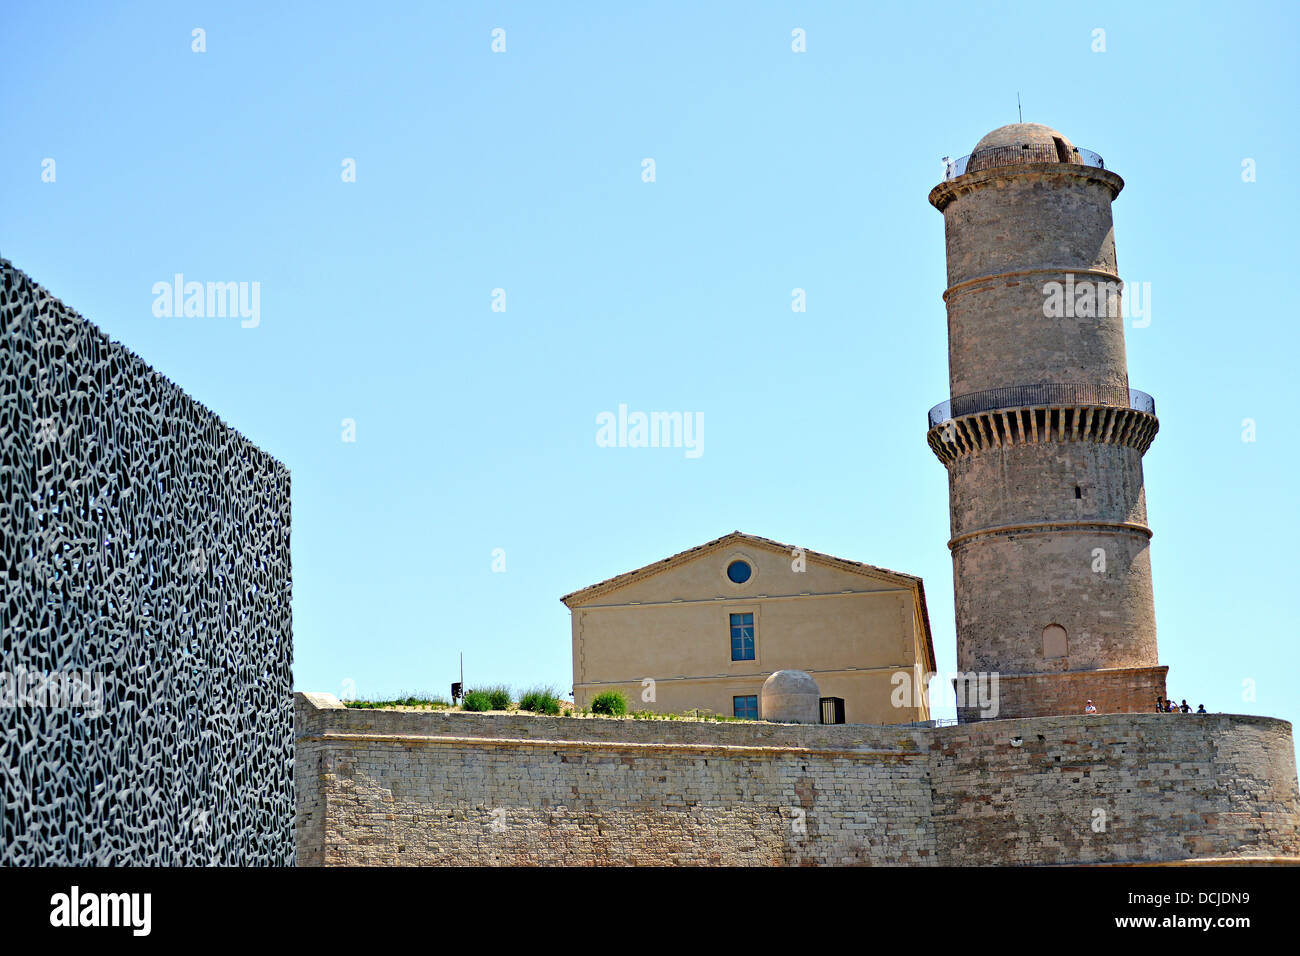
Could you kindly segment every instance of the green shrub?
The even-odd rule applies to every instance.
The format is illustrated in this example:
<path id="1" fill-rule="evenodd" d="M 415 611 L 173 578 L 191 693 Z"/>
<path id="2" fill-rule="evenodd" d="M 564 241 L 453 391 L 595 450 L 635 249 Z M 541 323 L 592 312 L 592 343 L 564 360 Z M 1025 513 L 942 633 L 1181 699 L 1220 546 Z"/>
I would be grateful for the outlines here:
<path id="1" fill-rule="evenodd" d="M 501 685 L 492 686 L 481 688 L 481 691 L 487 694 L 491 702 L 493 710 L 507 710 L 513 702 L 512 694 L 508 687 Z"/>
<path id="2" fill-rule="evenodd" d="M 536 687 L 521 694 L 519 702 L 519 710 L 554 716 L 561 713 L 561 702 L 555 690 L 550 687 Z"/>
<path id="3" fill-rule="evenodd" d="M 469 691 L 464 696 L 462 700 L 462 706 L 465 711 L 478 712 L 487 711 L 493 709 L 491 697 L 486 692 L 480 691 Z"/>
<path id="4" fill-rule="evenodd" d="M 481 695 L 487 699 L 489 706 L 485 708 L 464 708 L 482 710 L 486 709 L 495 710 L 508 710 L 512 702 L 512 696 L 508 687 L 504 685 L 490 685 L 467 691 L 465 695 L 466 700 L 473 694 Z"/>
<path id="5" fill-rule="evenodd" d="M 622 716 L 627 714 L 627 698 L 621 691 L 604 691 L 595 696 L 591 702 L 591 709 L 594 713 L 615 716 Z"/>

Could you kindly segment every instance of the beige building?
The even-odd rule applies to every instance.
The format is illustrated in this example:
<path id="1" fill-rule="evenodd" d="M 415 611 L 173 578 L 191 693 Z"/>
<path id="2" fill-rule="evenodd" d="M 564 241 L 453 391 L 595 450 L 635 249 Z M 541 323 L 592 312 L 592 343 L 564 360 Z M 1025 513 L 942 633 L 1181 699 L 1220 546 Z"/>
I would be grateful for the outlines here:
<path id="1" fill-rule="evenodd" d="M 759 692 L 764 681 L 774 670 L 797 669 L 813 675 L 824 698 L 843 698 L 845 723 L 890 724 L 930 719 L 922 689 L 924 676 L 936 669 L 922 580 L 912 576 L 791 546 L 760 537 L 736 532 L 562 597 L 571 611 L 575 703 L 584 708 L 601 690 L 620 689 L 627 695 L 630 710 L 676 713 L 699 708 L 719 714 L 759 718 Z"/>

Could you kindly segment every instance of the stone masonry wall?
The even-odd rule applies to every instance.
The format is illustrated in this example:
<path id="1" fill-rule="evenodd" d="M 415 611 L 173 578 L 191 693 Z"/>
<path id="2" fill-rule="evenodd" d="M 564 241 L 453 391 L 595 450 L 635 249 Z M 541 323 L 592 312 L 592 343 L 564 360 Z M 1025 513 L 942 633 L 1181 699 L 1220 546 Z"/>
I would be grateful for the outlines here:
<path id="1" fill-rule="evenodd" d="M 1024 673 L 1124 667 L 1150 667 L 1158 663 L 1149 535 L 1130 526 L 1146 526 L 1141 452 L 1131 447 L 1081 441 L 994 448 L 957 458 L 949 467 L 954 579 L 961 584 L 955 593 L 959 669 Z M 1067 655 L 1050 660 L 1043 655 L 1042 632 L 1051 623 L 1066 628 Z M 1041 527 L 979 534 L 984 529 L 1014 527 L 1026 521 Z"/>
<path id="2" fill-rule="evenodd" d="M 1067 274 L 1091 283 L 1119 283 L 1111 205 L 1123 182 L 1111 172 L 1086 167 L 1049 164 L 995 168 L 971 174 L 937 188 L 930 198 L 944 212 L 948 287 L 944 294 L 948 314 L 950 394 L 956 396 L 991 388 L 1047 382 L 1084 382 L 1126 386 L 1127 376 L 1120 298 L 1115 299 L 1115 316 L 1044 318 L 1044 286 L 1050 282 L 1065 283 Z"/>
<path id="3" fill-rule="evenodd" d="M 1290 723 L 1269 718 L 1228 715 L 1193 716 L 1152 713 L 1087 717 L 1064 716 L 960 725 L 935 731 L 933 771 L 933 818 L 938 860 L 961 865 L 1168 861 L 1211 857 L 1300 856 L 1300 807 Z"/>
<path id="4" fill-rule="evenodd" d="M 917 733 L 875 728 L 869 739 L 840 727 L 808 728 L 793 736 L 782 725 L 695 723 L 310 709 L 299 694 L 299 861 L 305 865 L 590 864 L 639 865 L 851 864 L 926 863 L 933 855 L 927 754 L 918 748 Z"/>
<path id="5" fill-rule="evenodd" d="M 1050 674 L 1009 675 L 1000 673 L 997 693 L 998 711 L 991 716 L 995 719 L 1034 717 L 1083 713 L 1087 701 L 1091 699 L 1100 714 L 1133 713 L 1153 713 L 1156 694 L 1165 699 L 1167 666 L 1160 665 L 1152 667 L 1103 669 Z M 964 723 L 983 719 L 976 688 L 965 691 L 969 706 L 958 706 L 959 720 Z"/>
<path id="6" fill-rule="evenodd" d="M 942 728 L 717 723 L 347 710 L 327 695 L 296 695 L 298 858 L 301 865 L 540 865 L 971 864 L 1166 861 L 1206 857 L 1300 857 L 1300 807 L 1289 723 L 1268 718 L 1146 714 L 1006 720 Z M 1096 809 L 1105 813 L 1105 830 L 1093 831 Z"/>

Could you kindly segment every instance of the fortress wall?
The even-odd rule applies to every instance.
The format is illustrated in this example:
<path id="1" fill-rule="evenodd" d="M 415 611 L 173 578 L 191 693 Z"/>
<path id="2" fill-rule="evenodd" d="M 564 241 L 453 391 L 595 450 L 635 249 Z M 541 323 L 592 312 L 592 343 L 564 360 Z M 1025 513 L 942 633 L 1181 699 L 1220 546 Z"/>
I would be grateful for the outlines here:
<path id="1" fill-rule="evenodd" d="M 585 865 L 924 864 L 934 861 L 927 754 L 918 748 L 919 732 L 844 725 L 836 727 L 561 718 L 317 709 L 299 694 L 299 862 L 305 865 Z"/>
<path id="2" fill-rule="evenodd" d="M 342 706 L 332 695 L 307 694 L 294 693 L 295 755 L 293 771 L 296 800 L 295 845 L 297 866 L 320 866 L 324 864 L 325 830 L 324 826 L 326 793 L 336 782 L 335 778 L 323 776 L 325 743 L 311 739 L 311 734 L 326 725 L 316 715 L 328 718 Z"/>
<path id="3" fill-rule="evenodd" d="M 980 864 L 1182 860 L 1207 856 L 1300 856 L 1300 809 L 1289 723 L 1264 718 L 1146 714 L 997 721 L 938 729 L 855 725 L 823 726 L 596 719 L 342 709 L 326 695 L 297 698 L 298 859 L 301 865 L 557 865 Z M 1092 832 L 1095 807 L 1107 813 L 1106 831 Z"/>
<path id="4" fill-rule="evenodd" d="M 1182 860 L 1201 857 L 1300 856 L 1300 807 L 1290 723 L 1269 718 L 1228 715 L 1193 716 L 1151 713 L 1086 717 L 1064 716 L 967 724 L 935 730 L 933 821 L 940 860 L 954 865 L 1019 864 Z M 1021 737 L 1021 747 L 1010 746 L 1014 737 Z"/>

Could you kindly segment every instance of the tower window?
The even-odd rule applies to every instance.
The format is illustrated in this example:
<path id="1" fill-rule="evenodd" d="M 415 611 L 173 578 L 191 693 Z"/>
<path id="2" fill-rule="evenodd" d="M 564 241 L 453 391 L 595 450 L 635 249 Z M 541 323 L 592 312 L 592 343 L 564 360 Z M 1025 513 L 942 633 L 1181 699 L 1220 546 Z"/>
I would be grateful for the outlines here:
<path id="1" fill-rule="evenodd" d="M 1076 485 L 1074 490 L 1076 499 L 1081 499 L 1083 495 L 1081 486 Z"/>
<path id="2" fill-rule="evenodd" d="M 1043 655 L 1045 659 L 1063 658 L 1067 656 L 1067 632 L 1063 627 L 1057 624 L 1051 624 L 1044 628 L 1042 636 Z"/>
<path id="3" fill-rule="evenodd" d="M 736 613 L 730 615 L 731 659 L 735 661 L 755 660 L 755 642 L 754 613 Z"/>

